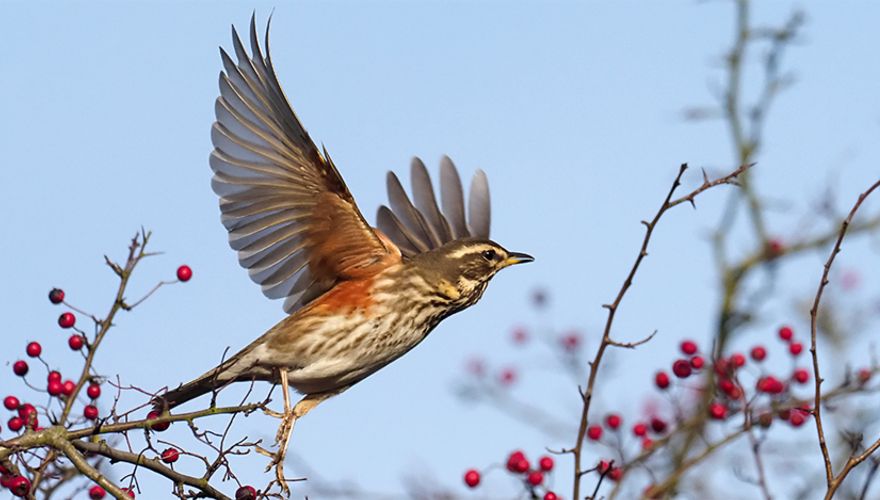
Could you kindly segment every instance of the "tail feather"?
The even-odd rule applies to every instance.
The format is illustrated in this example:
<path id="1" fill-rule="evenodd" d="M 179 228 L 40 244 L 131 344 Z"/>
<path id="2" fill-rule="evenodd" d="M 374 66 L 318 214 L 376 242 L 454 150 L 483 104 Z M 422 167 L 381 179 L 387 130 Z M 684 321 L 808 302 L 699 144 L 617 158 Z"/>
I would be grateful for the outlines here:
<path id="1" fill-rule="evenodd" d="M 184 384 L 161 395 L 156 396 L 152 402 L 154 409 L 161 411 L 171 409 L 179 405 L 220 388 L 226 384 L 240 378 L 242 370 L 237 365 L 241 359 L 242 351 L 196 379 Z"/>
<path id="2" fill-rule="evenodd" d="M 213 377 L 203 376 L 202 377 L 182 385 L 181 386 L 155 398 L 153 402 L 154 408 L 160 410 L 173 408 L 190 400 L 212 391 L 217 384 L 217 380 Z"/>

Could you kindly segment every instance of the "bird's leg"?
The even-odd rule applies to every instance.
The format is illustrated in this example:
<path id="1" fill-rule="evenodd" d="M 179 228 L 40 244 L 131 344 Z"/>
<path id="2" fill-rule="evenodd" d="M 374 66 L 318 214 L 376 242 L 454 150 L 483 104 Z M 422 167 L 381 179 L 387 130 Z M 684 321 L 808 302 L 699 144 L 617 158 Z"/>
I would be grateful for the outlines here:
<path id="1" fill-rule="evenodd" d="M 278 449 L 266 470 L 270 470 L 274 464 L 276 471 L 276 480 L 282 488 L 283 493 L 289 495 L 289 489 L 285 480 L 283 470 L 283 463 L 290 438 L 294 427 L 295 421 L 305 415 L 322 401 L 338 393 L 336 392 L 326 392 L 328 393 L 311 394 L 307 395 L 300 400 L 292 410 L 288 411 L 289 405 L 289 397 L 285 398 L 285 416 L 276 436 L 276 442 Z M 287 396 L 287 378 L 285 373 L 282 377 L 282 386 Z"/>
<path id="2" fill-rule="evenodd" d="M 284 435 L 287 434 L 289 440 L 289 435 L 292 431 L 294 417 L 291 408 L 288 379 L 288 374 L 285 369 L 281 369 L 279 374 L 283 396 L 284 408 L 282 422 L 276 434 L 275 443 L 277 445 L 281 444 L 281 440 Z M 283 448 L 286 448 L 286 443 L 285 441 Z"/>

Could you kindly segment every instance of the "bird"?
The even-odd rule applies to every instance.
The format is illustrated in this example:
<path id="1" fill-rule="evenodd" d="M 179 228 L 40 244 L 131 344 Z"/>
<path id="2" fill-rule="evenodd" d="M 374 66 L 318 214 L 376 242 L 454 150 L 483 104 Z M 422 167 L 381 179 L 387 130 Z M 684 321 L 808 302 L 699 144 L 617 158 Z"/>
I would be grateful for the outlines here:
<path id="1" fill-rule="evenodd" d="M 503 268 L 535 260 L 528 254 L 509 251 L 490 239 L 490 197 L 486 173 L 478 169 L 471 183 L 466 206 L 460 175 L 448 156 L 440 159 L 439 204 L 428 170 L 419 158 L 411 160 L 411 199 L 393 171 L 386 176 L 389 205 L 378 208 L 376 228 L 368 224 L 325 147 L 319 150 L 304 128 L 280 86 L 269 51 L 270 17 L 265 30 L 265 56 L 259 42 L 255 14 L 250 20 L 250 54 L 232 25 L 233 57 L 221 47 L 222 67 L 211 135 L 214 148 L 208 160 L 213 171 L 212 188 L 219 197 L 221 218 L 240 263 L 269 299 L 282 299 L 287 316 L 246 347 L 194 380 L 156 397 L 153 405 L 166 411 L 235 382 L 265 381 L 282 385 L 285 412 L 274 414 L 283 420 L 276 436 L 278 451 L 269 454 L 276 469 L 276 480 L 287 493 L 282 464 L 294 422 L 323 401 L 346 390 L 416 347 L 442 320 L 479 302 L 490 280 Z M 291 409 L 289 387 L 304 395 Z"/>

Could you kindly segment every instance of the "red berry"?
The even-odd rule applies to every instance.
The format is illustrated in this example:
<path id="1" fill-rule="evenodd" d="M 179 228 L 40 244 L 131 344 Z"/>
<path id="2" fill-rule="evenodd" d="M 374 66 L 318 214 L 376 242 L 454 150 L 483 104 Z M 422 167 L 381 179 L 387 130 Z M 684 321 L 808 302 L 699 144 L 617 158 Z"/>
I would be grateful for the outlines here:
<path id="1" fill-rule="evenodd" d="M 806 416 L 803 411 L 795 410 L 791 412 L 788 420 L 790 424 L 794 427 L 799 427 L 806 422 Z"/>
<path id="2" fill-rule="evenodd" d="M 730 356 L 730 361 L 734 368 L 739 368 L 745 365 L 746 361 L 746 357 L 740 353 L 735 353 Z"/>
<path id="3" fill-rule="evenodd" d="M 562 345 L 565 350 L 571 352 L 576 351 L 580 347 L 581 343 L 581 337 L 579 333 L 575 332 L 571 332 L 561 337 L 560 341 Z"/>
<path id="4" fill-rule="evenodd" d="M 29 371 L 29 367 L 27 363 L 23 360 L 17 360 L 13 365 L 13 371 L 16 375 L 24 377 Z"/>
<path id="5" fill-rule="evenodd" d="M 643 437 L 647 434 L 648 428 L 646 424 L 642 423 L 638 423 L 634 425 L 632 430 L 634 435 L 639 437 Z"/>
<path id="6" fill-rule="evenodd" d="M 808 382 L 810 375 L 807 369 L 803 368 L 799 368 L 794 371 L 792 378 L 800 384 L 804 384 Z"/>
<path id="7" fill-rule="evenodd" d="M 49 291 L 48 298 L 52 304 L 58 304 L 63 302 L 65 295 L 64 291 L 58 288 L 54 288 Z"/>
<path id="8" fill-rule="evenodd" d="M 762 361 L 767 357 L 767 353 L 766 349 L 762 346 L 755 346 L 750 350 L 750 355 L 753 360 L 758 362 Z"/>
<path id="9" fill-rule="evenodd" d="M 53 381 L 47 383 L 47 389 L 48 393 L 52 396 L 56 396 L 60 395 L 63 391 L 63 384 L 57 381 Z"/>
<path id="10" fill-rule="evenodd" d="M 587 434 L 588 438 L 592 440 L 597 441 L 602 437 L 603 430 L 601 426 L 597 425 L 593 425 L 587 428 Z"/>
<path id="11" fill-rule="evenodd" d="M 4 407 L 9 410 L 17 410 L 20 405 L 20 402 L 18 398 L 10 395 L 4 398 Z"/>
<path id="12" fill-rule="evenodd" d="M 520 345 L 525 344 L 528 340 L 528 332 L 524 327 L 518 326 L 513 329 L 511 334 L 511 338 L 514 343 Z"/>
<path id="13" fill-rule="evenodd" d="M 700 356 L 693 356 L 690 360 L 690 364 L 693 369 L 698 370 L 702 369 L 705 363 L 704 358 Z"/>
<path id="14" fill-rule="evenodd" d="M 77 351 L 81 349 L 85 345 L 85 341 L 84 337 L 78 334 L 73 334 L 68 340 L 68 344 L 71 350 Z"/>
<path id="15" fill-rule="evenodd" d="M 725 377 L 729 375 L 732 367 L 728 360 L 723 358 L 720 358 L 714 361 L 714 369 L 717 375 L 721 377 Z"/>
<path id="16" fill-rule="evenodd" d="M 17 432 L 23 428 L 25 422 L 21 418 L 16 416 L 9 419 L 7 425 L 9 429 L 14 432 Z"/>
<path id="17" fill-rule="evenodd" d="M 65 312 L 60 315 L 58 319 L 58 325 L 62 328 L 66 329 L 75 326 L 76 318 L 74 314 L 70 312 Z"/>
<path id="18" fill-rule="evenodd" d="M 190 267 L 186 265 L 181 265 L 177 270 L 176 274 L 179 281 L 184 282 L 189 281 L 192 277 L 192 271 Z"/>
<path id="19" fill-rule="evenodd" d="M 601 474 L 605 474 L 610 470 L 611 466 L 611 462 L 610 462 L 606 460 L 600 460 L 597 466 L 597 471 Z"/>
<path id="20" fill-rule="evenodd" d="M 779 239 L 773 238 L 768 240 L 766 244 L 766 248 L 767 256 L 772 259 L 777 257 L 783 253 L 785 248 L 783 242 Z"/>
<path id="21" fill-rule="evenodd" d="M 799 342 L 793 342 L 789 344 L 789 351 L 792 356 L 797 356 L 801 354 L 803 350 L 803 346 L 804 345 Z"/>
<path id="22" fill-rule="evenodd" d="M 872 371 L 867 368 L 860 368 L 857 373 L 857 378 L 860 384 L 863 385 L 867 383 L 870 379 L 872 375 Z"/>
<path id="23" fill-rule="evenodd" d="M 554 459 L 548 456 L 544 456 L 540 458 L 538 463 L 539 467 L 542 471 L 551 471 L 554 466 Z"/>
<path id="24" fill-rule="evenodd" d="M 716 420 L 723 420 L 727 415 L 727 409 L 722 403 L 714 402 L 709 405 L 708 409 L 710 417 Z"/>
<path id="25" fill-rule="evenodd" d="M 62 385 L 62 393 L 66 396 L 70 396 L 74 393 L 76 386 L 74 382 L 70 380 L 65 380 Z"/>
<path id="26" fill-rule="evenodd" d="M 99 411 L 98 413 L 98 408 L 94 405 L 88 404 L 84 408 L 83 414 L 86 419 L 91 420 L 96 420 L 98 417 Z"/>
<path id="27" fill-rule="evenodd" d="M 235 500 L 256 500 L 257 492 L 255 488 L 249 485 L 244 485 L 237 489 L 235 495 Z"/>
<path id="28" fill-rule="evenodd" d="M 30 481 L 26 478 L 22 476 L 15 476 L 9 481 L 9 485 L 8 487 L 14 496 L 19 497 L 24 497 L 28 495 L 31 486 Z"/>
<path id="29" fill-rule="evenodd" d="M 18 409 L 18 416 L 27 421 L 31 415 L 36 415 L 36 409 L 31 403 L 25 403 L 20 405 Z"/>
<path id="30" fill-rule="evenodd" d="M 622 419 L 619 414 L 612 413 L 605 416 L 605 425 L 610 429 L 615 430 L 619 428 L 622 423 Z"/>
<path id="31" fill-rule="evenodd" d="M 616 482 L 620 480 L 621 479 L 623 474 L 623 470 L 622 469 L 618 467 L 613 467 L 615 468 L 612 468 L 608 475 L 609 479 Z"/>
<path id="32" fill-rule="evenodd" d="M 471 469 L 465 472 L 464 481 L 467 486 L 471 488 L 477 487 L 480 483 L 481 477 L 479 472 L 475 469 Z"/>
<path id="33" fill-rule="evenodd" d="M 794 333 L 793 329 L 789 326 L 786 325 L 779 328 L 778 333 L 779 338 L 785 341 L 790 341 L 793 337 Z"/>
<path id="34" fill-rule="evenodd" d="M 682 379 L 686 378 L 690 376 L 692 372 L 691 366 L 689 362 L 683 359 L 679 359 L 674 362 L 672 367 L 672 371 L 677 377 Z"/>
<path id="35" fill-rule="evenodd" d="M 167 430 L 170 426 L 170 422 L 163 422 L 159 423 L 153 424 L 149 427 L 154 431 L 161 432 Z M 157 419 L 161 416 L 160 412 L 155 410 L 151 410 L 147 416 L 147 420 Z"/>
<path id="36" fill-rule="evenodd" d="M 654 444 L 653 440 L 647 437 L 644 437 L 641 442 L 642 449 L 646 450 L 651 448 Z"/>
<path id="37" fill-rule="evenodd" d="M 538 471 L 533 471 L 528 475 L 527 480 L 528 483 L 533 486 L 538 486 L 543 483 L 544 478 L 542 472 Z"/>
<path id="38" fill-rule="evenodd" d="M 668 375 L 662 371 L 658 371 L 655 376 L 655 384 L 658 388 L 663 389 L 668 388 L 670 384 L 670 380 Z"/>
<path id="39" fill-rule="evenodd" d="M 474 357 L 467 361 L 466 366 L 466 370 L 473 376 L 477 377 L 481 377 L 485 374 L 486 368 L 484 360 L 480 358 Z"/>
<path id="40" fill-rule="evenodd" d="M 757 389 L 762 392 L 770 394 L 778 394 L 782 393 L 785 389 L 784 384 L 773 376 L 766 376 L 758 380 L 757 385 Z"/>
<path id="41" fill-rule="evenodd" d="M 49 382 L 56 381 L 60 382 L 62 378 L 60 372 L 56 371 L 52 370 L 54 371 L 50 371 L 47 377 L 47 381 Z"/>
<path id="42" fill-rule="evenodd" d="M 131 498 L 135 498 L 135 493 L 133 489 L 131 488 L 125 488 L 121 490 L 122 492 L 126 493 L 127 496 Z"/>
<path id="43" fill-rule="evenodd" d="M 718 382 L 718 386 L 721 391 L 725 393 L 728 393 L 734 389 L 735 385 L 731 379 L 725 378 L 719 378 Z"/>
<path id="44" fill-rule="evenodd" d="M 39 357 L 42 351 L 41 343 L 33 341 L 27 344 L 26 351 L 27 355 L 32 358 Z"/>
<path id="45" fill-rule="evenodd" d="M 554 492 L 550 491 L 546 492 L 543 498 L 543 500 L 559 500 L 559 498 Z"/>
<path id="46" fill-rule="evenodd" d="M 106 495 L 106 491 L 102 487 L 98 485 L 93 485 L 89 490 L 89 496 L 90 500 L 102 500 Z"/>
<path id="47" fill-rule="evenodd" d="M 180 455 L 178 450 L 174 448 L 166 448 L 161 454 L 161 460 L 166 463 L 173 463 L 177 461 Z"/>
<path id="48" fill-rule="evenodd" d="M 698 351 L 698 347 L 696 343 L 690 340 L 683 340 L 680 345 L 680 349 L 682 353 L 688 356 L 694 355 Z"/>
<path id="49" fill-rule="evenodd" d="M 516 371 L 512 368 L 507 368 L 502 370 L 499 376 L 499 382 L 503 385 L 508 386 L 513 384 L 516 380 Z"/>
<path id="50" fill-rule="evenodd" d="M 658 434 L 662 434 L 667 428 L 667 423 L 663 420 L 658 417 L 652 417 L 650 424 L 653 431 Z"/>
<path id="51" fill-rule="evenodd" d="M 90 399 L 97 399 L 101 394 L 101 388 L 99 384 L 95 383 L 91 383 L 87 389 L 87 394 Z"/>
<path id="52" fill-rule="evenodd" d="M 509 471 L 519 473 L 527 471 L 530 467 L 527 459 L 522 451 L 517 450 L 511 453 L 508 457 L 506 466 Z"/>

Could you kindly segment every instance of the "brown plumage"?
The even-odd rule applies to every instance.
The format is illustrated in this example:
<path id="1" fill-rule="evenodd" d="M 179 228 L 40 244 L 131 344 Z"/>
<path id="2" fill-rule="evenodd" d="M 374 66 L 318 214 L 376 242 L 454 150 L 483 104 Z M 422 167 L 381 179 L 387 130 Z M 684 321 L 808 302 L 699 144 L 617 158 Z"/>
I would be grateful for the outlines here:
<path id="1" fill-rule="evenodd" d="M 252 17 L 250 29 L 250 56 L 233 28 L 233 44 L 237 62 L 221 49 L 220 97 L 216 100 L 212 137 L 215 148 L 210 157 L 215 192 L 220 196 L 221 219 L 229 233 L 231 247 L 238 252 L 240 263 L 269 298 L 283 298 L 287 316 L 258 339 L 206 374 L 157 398 L 156 405 L 167 410 L 231 382 L 261 380 L 283 385 L 286 412 L 278 435 L 279 449 L 273 456 L 279 484 L 285 489 L 281 464 L 294 420 L 328 397 L 335 396 L 407 352 L 424 339 L 442 319 L 477 302 L 496 271 L 513 264 L 531 261 L 530 256 L 510 252 L 488 239 L 490 222 L 488 181 L 480 170 L 474 177 L 465 210 L 465 196 L 457 170 L 447 157 L 441 161 L 439 206 L 427 169 L 418 158 L 412 164 L 412 201 L 393 172 L 387 178 L 390 206 L 378 209 L 378 229 L 369 226 L 328 154 L 317 149 L 291 108 L 277 80 L 268 51 L 268 26 L 263 56 Z M 287 385 L 306 395 L 293 409 L 289 408 Z"/>

